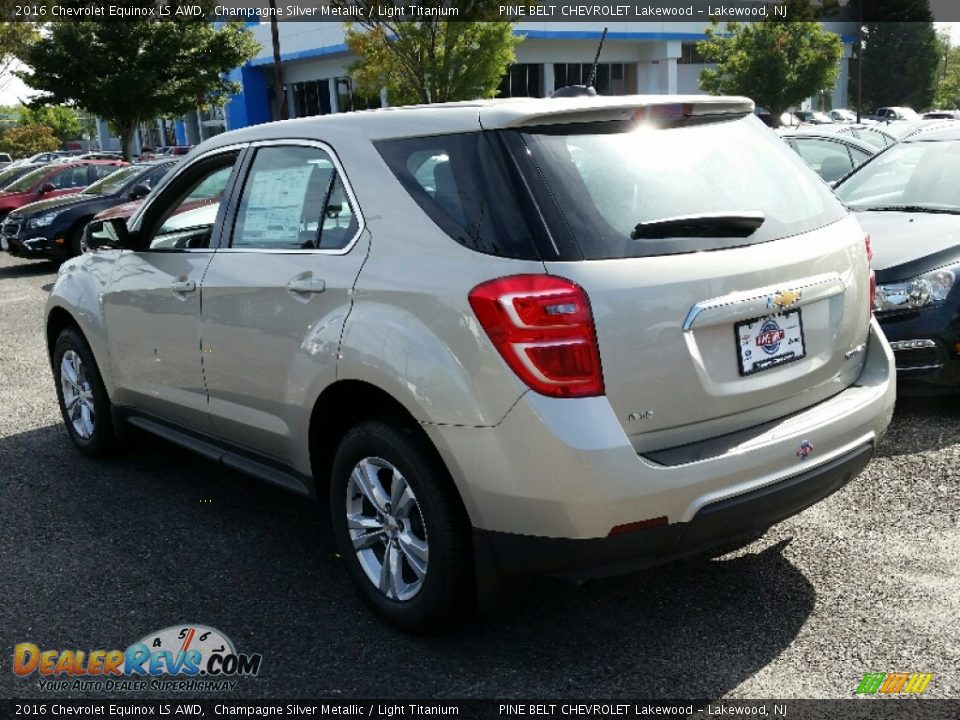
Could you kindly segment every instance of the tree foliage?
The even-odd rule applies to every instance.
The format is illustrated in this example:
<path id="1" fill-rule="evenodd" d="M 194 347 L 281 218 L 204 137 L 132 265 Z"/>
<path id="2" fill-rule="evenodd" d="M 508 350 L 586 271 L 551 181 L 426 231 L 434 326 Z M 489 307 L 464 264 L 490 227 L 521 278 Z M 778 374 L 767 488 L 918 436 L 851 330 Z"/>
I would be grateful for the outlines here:
<path id="1" fill-rule="evenodd" d="M 86 20 L 82 22 L 56 22 L 49 25 L 46 33 L 23 54 L 23 60 L 31 69 L 17 73 L 28 85 L 44 93 L 31 104 L 69 104 L 109 120 L 120 134 L 125 158 L 129 158 L 130 142 L 138 122 L 164 116 L 177 115 L 225 102 L 228 94 L 237 91 L 237 85 L 225 79 L 224 74 L 250 60 L 259 50 L 259 45 L 240 23 L 226 23 L 218 29 L 206 22 L 141 20 L 118 22 Z M 147 0 L 136 0 L 126 5 L 153 6 Z"/>
<path id="2" fill-rule="evenodd" d="M 36 153 L 56 150 L 59 146 L 59 142 L 52 129 L 43 125 L 28 125 L 9 128 L 0 133 L 0 151 L 9 153 L 14 157 L 26 157 Z"/>
<path id="3" fill-rule="evenodd" d="M 350 66 L 349 71 L 357 90 L 363 95 L 377 95 L 381 88 L 386 88 L 391 105 L 444 102 L 494 96 L 506 70 L 515 60 L 515 47 L 523 40 L 512 35 L 513 23 L 481 21 L 483 10 L 496 5 L 486 0 L 474 0 L 457 4 L 461 11 L 455 23 L 436 17 L 418 20 L 407 17 L 387 17 L 377 15 L 377 8 L 403 8 L 402 2 L 395 6 L 393 0 L 357 0 L 354 4 L 365 6 L 364 20 L 345 24 L 346 43 L 358 59 Z M 421 2 L 420 6 L 443 7 L 443 2 Z"/>
<path id="4" fill-rule="evenodd" d="M 62 142 L 79 137 L 83 131 L 83 127 L 77 112 L 72 108 L 60 105 L 50 105 L 52 106 L 21 107 L 18 124 L 22 126 L 41 125 L 50 128 L 55 136 Z"/>
<path id="5" fill-rule="evenodd" d="M 842 55 L 842 44 L 839 36 L 825 30 L 815 21 L 764 21 L 744 24 L 728 23 L 723 32 L 716 22 L 706 30 L 707 40 L 698 43 L 698 49 L 707 62 L 716 64 L 715 68 L 704 69 L 700 76 L 700 87 L 712 94 L 745 95 L 769 110 L 776 121 L 784 111 L 810 97 L 833 86 L 838 76 L 838 62 Z"/>
<path id="6" fill-rule="evenodd" d="M 863 109 L 875 109 L 881 106 L 907 106 L 920 110 L 930 106 L 934 98 L 936 73 L 939 61 L 938 44 L 928 0 L 864 0 L 866 17 L 881 19 L 865 23 L 865 45 L 863 53 Z"/>
<path id="7" fill-rule="evenodd" d="M 938 89 L 935 101 L 936 107 L 946 109 L 960 109 L 960 46 L 952 46 L 948 43 L 940 66 L 938 82 Z"/>
<path id="8" fill-rule="evenodd" d="M 16 6 L 25 6 L 32 7 L 44 3 L 21 3 L 14 0 L 0 0 L 0 88 L 4 87 L 11 77 L 10 71 L 15 64 L 17 59 L 38 36 L 37 25 L 32 22 L 25 21 L 16 14 Z"/>

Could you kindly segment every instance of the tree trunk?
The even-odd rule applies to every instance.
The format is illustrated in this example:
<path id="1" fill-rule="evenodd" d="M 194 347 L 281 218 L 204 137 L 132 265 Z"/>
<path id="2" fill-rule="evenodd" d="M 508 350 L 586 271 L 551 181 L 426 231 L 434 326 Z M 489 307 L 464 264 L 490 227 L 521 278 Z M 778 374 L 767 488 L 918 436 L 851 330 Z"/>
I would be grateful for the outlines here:
<path id="1" fill-rule="evenodd" d="M 129 122 L 116 123 L 117 129 L 120 137 L 122 158 L 126 162 L 131 162 L 131 145 L 134 134 L 136 130 L 137 123 L 134 121 L 127 121 Z"/>

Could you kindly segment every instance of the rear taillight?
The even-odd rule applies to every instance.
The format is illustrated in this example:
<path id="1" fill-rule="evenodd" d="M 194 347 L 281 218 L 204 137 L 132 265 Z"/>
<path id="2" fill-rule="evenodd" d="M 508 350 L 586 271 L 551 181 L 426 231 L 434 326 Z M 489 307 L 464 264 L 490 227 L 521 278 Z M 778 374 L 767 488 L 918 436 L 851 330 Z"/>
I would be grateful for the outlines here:
<path id="1" fill-rule="evenodd" d="M 868 296 L 869 300 L 868 313 L 868 318 L 873 316 L 876 293 L 876 279 L 875 272 L 872 267 L 869 267 L 869 291 Z M 873 255 L 870 235 L 866 234 L 864 240 L 868 265 L 872 263 Z"/>
<path id="2" fill-rule="evenodd" d="M 604 390 L 600 359 L 589 299 L 583 288 L 567 279 L 543 275 L 516 275 L 497 279 L 479 285 L 469 292 L 469 301 L 481 325 L 506 362 L 522 381 L 535 391 L 551 397 L 580 397 L 602 395 Z"/>

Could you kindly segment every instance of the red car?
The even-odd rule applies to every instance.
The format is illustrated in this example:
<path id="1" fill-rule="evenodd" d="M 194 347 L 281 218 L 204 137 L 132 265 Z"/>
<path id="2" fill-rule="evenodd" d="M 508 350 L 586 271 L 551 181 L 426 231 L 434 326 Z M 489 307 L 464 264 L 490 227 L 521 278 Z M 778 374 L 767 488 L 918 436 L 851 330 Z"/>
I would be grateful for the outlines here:
<path id="1" fill-rule="evenodd" d="M 129 164 L 122 161 L 85 161 L 81 162 L 69 162 L 45 165 L 24 175 L 0 192 L 0 218 L 5 217 L 9 212 L 29 203 L 39 200 L 78 192 L 87 186 L 113 172 L 119 167 Z"/>

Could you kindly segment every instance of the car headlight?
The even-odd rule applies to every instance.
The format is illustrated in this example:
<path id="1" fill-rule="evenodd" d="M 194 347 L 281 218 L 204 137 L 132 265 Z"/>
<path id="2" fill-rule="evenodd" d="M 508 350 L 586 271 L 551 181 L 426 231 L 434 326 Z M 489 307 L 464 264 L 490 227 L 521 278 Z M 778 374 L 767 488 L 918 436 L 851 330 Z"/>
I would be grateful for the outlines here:
<path id="1" fill-rule="evenodd" d="M 58 212 L 50 212 L 31 219 L 28 224 L 30 228 L 35 228 L 44 227 L 50 225 L 57 216 Z"/>
<path id="2" fill-rule="evenodd" d="M 943 301 L 953 287 L 956 278 L 955 269 L 941 268 L 903 282 L 877 285 L 873 309 L 877 312 L 916 309 Z"/>

